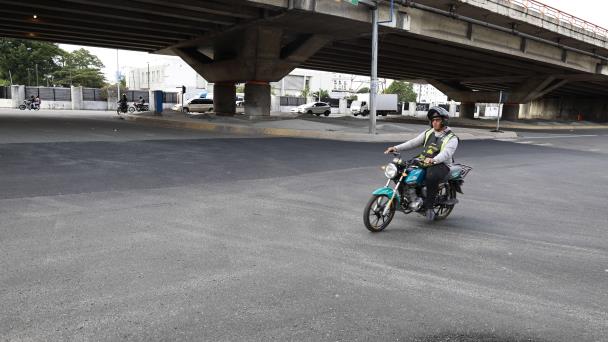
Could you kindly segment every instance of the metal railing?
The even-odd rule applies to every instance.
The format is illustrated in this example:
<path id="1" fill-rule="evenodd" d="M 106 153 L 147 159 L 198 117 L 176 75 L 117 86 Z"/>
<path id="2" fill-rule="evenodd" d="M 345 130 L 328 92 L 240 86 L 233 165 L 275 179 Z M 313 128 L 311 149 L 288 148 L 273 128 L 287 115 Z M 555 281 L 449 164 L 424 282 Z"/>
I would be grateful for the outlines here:
<path id="1" fill-rule="evenodd" d="M 508 2 L 522 7 L 527 11 L 537 12 L 541 16 L 551 18 L 568 23 L 575 27 L 577 27 L 608 39 L 608 29 L 599 26 L 557 9 L 534 0 L 505 0 Z"/>
<path id="2" fill-rule="evenodd" d="M 11 99 L 11 87 L 9 86 L 0 86 L 0 99 Z"/>

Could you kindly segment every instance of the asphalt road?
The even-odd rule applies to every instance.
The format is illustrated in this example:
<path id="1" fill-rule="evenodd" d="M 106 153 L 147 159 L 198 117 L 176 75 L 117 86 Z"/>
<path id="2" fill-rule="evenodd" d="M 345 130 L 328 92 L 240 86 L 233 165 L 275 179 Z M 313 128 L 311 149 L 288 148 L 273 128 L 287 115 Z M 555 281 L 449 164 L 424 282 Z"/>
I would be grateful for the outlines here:
<path id="1" fill-rule="evenodd" d="M 362 210 L 372 191 L 386 182 L 379 166 L 387 161 L 383 144 L 337 142 L 317 140 L 238 137 L 146 127 L 105 117 L 17 118 L 5 115 L 0 118 L 0 340 L 15 341 L 297 341 L 608 341 L 608 214 L 605 207 L 608 190 L 608 136 L 602 131 L 595 136 L 565 137 L 533 134 L 511 141 L 463 141 L 457 153 L 457 161 L 473 166 L 455 210 L 446 222 L 426 223 L 422 217 L 398 213 L 386 232 L 371 234 L 362 225 Z"/>

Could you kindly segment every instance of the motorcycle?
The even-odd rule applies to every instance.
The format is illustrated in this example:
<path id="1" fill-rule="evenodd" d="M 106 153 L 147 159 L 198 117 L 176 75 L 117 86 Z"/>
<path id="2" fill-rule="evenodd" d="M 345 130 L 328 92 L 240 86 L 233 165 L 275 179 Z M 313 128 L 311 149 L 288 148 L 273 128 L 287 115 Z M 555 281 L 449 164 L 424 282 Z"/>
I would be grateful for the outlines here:
<path id="1" fill-rule="evenodd" d="M 139 112 L 145 111 L 149 111 L 149 106 L 148 104 L 134 103 L 133 104 L 133 105 L 128 108 L 129 113 L 132 113 L 136 111 Z"/>
<path id="2" fill-rule="evenodd" d="M 399 153 L 392 153 L 394 157 L 383 169 L 388 180 L 385 186 L 374 191 L 364 210 L 364 224 L 370 232 L 379 232 L 385 229 L 391 222 L 397 210 L 407 214 L 414 212 L 424 215 L 423 203 L 426 196 L 426 186 L 424 182 L 426 172 L 426 168 L 422 161 L 415 159 L 403 161 Z M 458 202 L 457 193 L 463 194 L 462 189 L 465 177 L 473 168 L 463 164 L 453 164 L 447 177 L 439 186 L 439 190 L 434 204 L 435 220 L 442 220 L 448 217 Z M 390 187 L 391 182 L 395 183 L 394 187 Z"/>
<path id="3" fill-rule="evenodd" d="M 40 108 L 37 104 L 33 102 L 28 100 L 24 100 L 23 103 L 24 104 L 19 105 L 19 109 L 22 110 L 28 109 L 29 110 L 39 110 Z"/>
<path id="4" fill-rule="evenodd" d="M 126 103 L 124 104 L 123 104 L 119 102 L 118 101 L 118 105 L 116 110 L 118 115 L 120 115 L 122 113 L 127 113 L 129 109 L 129 107 Z"/>

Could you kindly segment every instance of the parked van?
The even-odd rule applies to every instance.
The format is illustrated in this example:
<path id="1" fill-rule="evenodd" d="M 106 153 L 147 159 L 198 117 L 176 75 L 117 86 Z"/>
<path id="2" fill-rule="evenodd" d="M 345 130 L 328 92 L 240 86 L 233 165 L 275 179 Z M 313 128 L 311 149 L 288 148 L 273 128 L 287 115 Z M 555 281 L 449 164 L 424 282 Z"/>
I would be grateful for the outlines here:
<path id="1" fill-rule="evenodd" d="M 188 112 L 201 112 L 199 113 L 211 112 L 214 110 L 213 105 L 213 99 L 199 98 L 190 99 L 184 103 L 183 111 L 187 113 Z"/>

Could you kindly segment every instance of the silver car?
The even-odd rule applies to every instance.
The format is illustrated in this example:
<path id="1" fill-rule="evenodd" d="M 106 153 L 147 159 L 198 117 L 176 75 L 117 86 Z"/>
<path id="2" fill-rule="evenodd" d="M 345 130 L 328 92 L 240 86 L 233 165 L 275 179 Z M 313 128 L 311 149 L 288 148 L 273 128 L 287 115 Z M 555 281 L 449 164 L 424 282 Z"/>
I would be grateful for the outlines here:
<path id="1" fill-rule="evenodd" d="M 326 116 L 329 116 L 331 112 L 331 108 L 328 103 L 320 102 L 313 102 L 315 103 L 310 103 L 299 106 L 295 108 L 292 111 L 300 113 L 316 114 L 315 115 L 319 116 L 322 114 Z"/>

